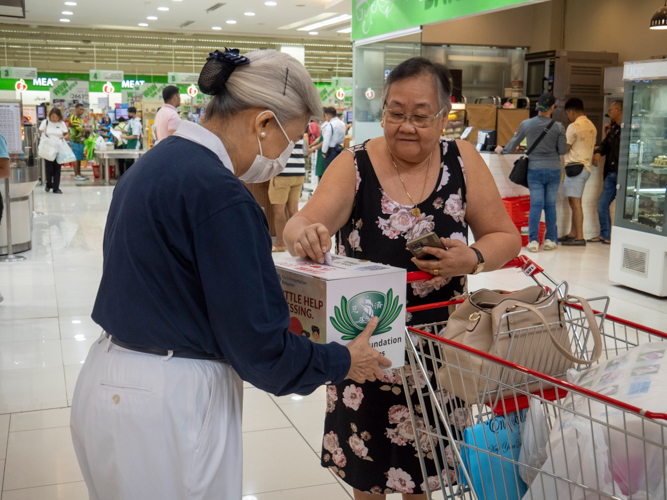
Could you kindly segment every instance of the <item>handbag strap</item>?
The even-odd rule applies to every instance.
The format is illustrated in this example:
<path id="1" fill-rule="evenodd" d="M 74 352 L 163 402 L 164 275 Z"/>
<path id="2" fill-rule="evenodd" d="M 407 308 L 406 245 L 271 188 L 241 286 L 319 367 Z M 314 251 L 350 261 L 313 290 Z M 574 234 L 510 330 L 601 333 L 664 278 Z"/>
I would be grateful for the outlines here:
<path id="1" fill-rule="evenodd" d="M 570 295 L 565 299 L 565 303 L 571 304 L 570 299 L 575 299 L 581 306 L 594 339 L 594 350 L 592 359 L 584 359 L 574 356 L 570 351 L 563 347 L 555 337 L 548 322 L 540 310 L 531 304 L 526 303 L 522 303 L 519 307 L 523 308 L 535 314 L 545 326 L 554 346 L 563 356 L 574 363 L 590 365 L 598 360 L 601 356 L 603 343 L 600 331 L 596 321 L 595 316 L 587 300 L 577 296 Z"/>
<path id="2" fill-rule="evenodd" d="M 554 120 L 553 118 L 537 139 L 535 143 L 527 150 L 526 155 L 530 155 L 533 151 L 539 144 L 544 138 L 551 128 L 555 122 L 555 118 Z"/>

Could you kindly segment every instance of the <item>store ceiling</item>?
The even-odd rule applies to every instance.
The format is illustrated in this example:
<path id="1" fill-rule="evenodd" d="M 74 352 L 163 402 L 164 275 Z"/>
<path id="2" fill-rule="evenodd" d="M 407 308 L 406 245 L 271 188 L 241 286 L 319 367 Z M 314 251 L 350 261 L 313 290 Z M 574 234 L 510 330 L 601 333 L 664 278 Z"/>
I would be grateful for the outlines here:
<path id="1" fill-rule="evenodd" d="M 243 53 L 259 49 L 280 50 L 281 45 L 303 45 L 305 49 L 305 65 L 315 80 L 327 81 L 336 76 L 347 77 L 352 76 L 352 48 L 348 34 L 338 34 L 337 30 L 349 25 L 349 20 L 319 29 L 316 36 L 297 29 L 321 20 L 336 18 L 350 10 L 350 0 L 324 3 L 319 0 L 276 0 L 277 7 L 266 7 L 263 0 L 229 0 L 225 3 L 214 0 L 161 0 L 157 1 L 115 0 L 104 2 L 97 0 L 73 0 L 77 6 L 66 6 L 64 0 L 26 0 L 26 21 L 0 17 L 6 24 L 0 24 L 0 59 L 2 65 L 36 67 L 39 71 L 86 72 L 91 68 L 124 70 L 126 74 L 165 74 L 170 71 L 195 72 L 200 70 L 209 52 L 224 47 L 239 48 Z M 205 10 L 218 3 L 225 4 L 207 14 Z M 150 25 L 146 28 L 137 27 L 137 23 L 144 21 Z M 145 20 L 148 15 L 156 15 L 157 21 Z M 195 22 L 184 28 L 178 27 L 189 20 Z M 70 18 L 70 23 L 59 22 L 58 18 Z M 225 24 L 228 19 L 237 20 L 235 25 Z M 243 12 L 255 12 L 256 16 L 244 16 Z M 159 11 L 157 7 L 168 7 L 170 11 Z M 211 26 L 220 26 L 222 30 L 212 30 Z M 65 16 L 62 11 L 74 13 Z"/>
<path id="2" fill-rule="evenodd" d="M 26 20 L 16 20 L 17 23 L 102 29 L 132 29 L 146 32 L 211 33 L 213 27 L 221 27 L 218 32 L 230 36 L 239 35 L 324 38 L 350 41 L 350 33 L 338 33 L 339 30 L 350 26 L 349 16 L 351 8 L 351 0 L 275 0 L 271 2 L 263 0 L 91 0 L 25 0 Z M 339 18 L 335 24 L 317 29 L 318 35 L 309 35 L 307 31 L 297 31 L 313 23 Z M 275 3 L 275 6 L 268 6 L 264 3 Z M 235 25 L 226 23 L 235 20 Z M 140 28 L 139 23 L 148 24 Z M 347 15 L 347 20 L 339 16 Z M 61 19 L 69 19 L 62 23 Z M 253 16 L 245 15 L 252 12 Z"/>

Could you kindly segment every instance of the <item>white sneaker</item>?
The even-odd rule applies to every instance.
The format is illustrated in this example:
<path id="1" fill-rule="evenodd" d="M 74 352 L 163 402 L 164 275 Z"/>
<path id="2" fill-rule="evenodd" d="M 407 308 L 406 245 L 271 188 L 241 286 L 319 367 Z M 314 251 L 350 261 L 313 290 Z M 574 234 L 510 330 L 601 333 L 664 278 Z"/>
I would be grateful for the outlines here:
<path id="1" fill-rule="evenodd" d="M 82 175 L 78 175 L 74 177 L 75 182 L 76 181 L 87 181 L 88 179 L 89 178 Z"/>
<path id="2" fill-rule="evenodd" d="M 537 241 L 531 241 L 526 247 L 529 252 L 534 252 L 532 253 L 538 252 L 539 246 L 539 242 Z"/>
<path id="3" fill-rule="evenodd" d="M 546 251 L 556 250 L 557 248 L 557 244 L 551 240 L 547 239 L 545 239 L 543 249 Z"/>

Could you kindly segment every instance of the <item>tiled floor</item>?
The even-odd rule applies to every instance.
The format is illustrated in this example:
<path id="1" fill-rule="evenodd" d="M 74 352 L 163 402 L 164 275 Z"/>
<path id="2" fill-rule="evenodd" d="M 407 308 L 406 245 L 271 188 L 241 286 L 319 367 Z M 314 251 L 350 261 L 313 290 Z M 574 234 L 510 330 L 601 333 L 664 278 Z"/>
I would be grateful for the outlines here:
<path id="1" fill-rule="evenodd" d="M 75 382 L 89 347 L 101 330 L 89 319 L 102 269 L 102 236 L 112 188 L 100 186 L 75 187 L 67 176 L 63 188 L 65 195 L 46 194 L 38 185 L 35 198 L 35 210 L 45 215 L 35 216 L 33 250 L 24 254 L 28 259 L 24 263 L 0 264 L 0 290 L 6 299 L 0 306 L 0 499 L 5 500 L 80 500 L 88 497 L 75 457 L 69 431 L 69 407 Z M 325 396 L 323 388 L 306 397 L 274 397 L 246 385 L 244 401 L 244 495 L 259 500 L 338 500 L 351 498 L 351 490 L 318 464 Z M 590 245 L 584 249 L 563 249 L 531 255 L 555 277 L 570 281 L 572 293 L 587 296 L 608 295 L 612 297 L 610 313 L 663 330 L 667 314 L 667 301 L 613 285 L 607 280 L 608 246 Z M 472 278 L 471 288 L 517 288 L 530 284 L 526 277 L 511 269 Z"/>

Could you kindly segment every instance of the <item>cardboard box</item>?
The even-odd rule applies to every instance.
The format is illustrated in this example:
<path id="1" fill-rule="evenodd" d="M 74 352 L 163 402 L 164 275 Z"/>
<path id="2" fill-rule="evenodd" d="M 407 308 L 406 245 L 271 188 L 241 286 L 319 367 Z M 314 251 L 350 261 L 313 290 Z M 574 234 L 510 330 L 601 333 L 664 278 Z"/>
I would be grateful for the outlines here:
<path id="1" fill-rule="evenodd" d="M 368 322 L 375 315 L 381 320 L 369 343 L 391 361 L 393 367 L 404 366 L 405 328 L 406 270 L 395 267 L 334 255 L 332 259 L 332 265 L 320 265 L 309 260 L 291 257 L 277 259 L 276 268 L 290 311 L 290 331 L 298 335 L 303 335 L 318 343 L 336 342 L 344 345 L 361 333 Z"/>

